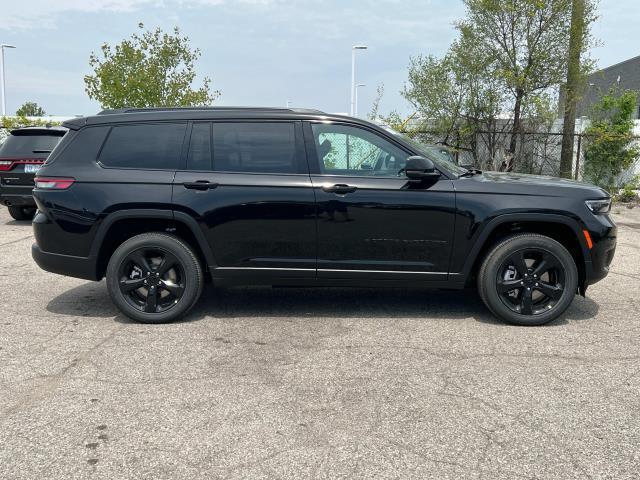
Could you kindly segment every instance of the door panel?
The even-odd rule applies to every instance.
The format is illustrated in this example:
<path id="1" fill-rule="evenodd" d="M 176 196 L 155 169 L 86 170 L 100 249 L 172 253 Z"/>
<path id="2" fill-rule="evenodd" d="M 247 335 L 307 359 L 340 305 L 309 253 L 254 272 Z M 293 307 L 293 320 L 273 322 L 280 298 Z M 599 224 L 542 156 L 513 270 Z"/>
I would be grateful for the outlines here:
<path id="1" fill-rule="evenodd" d="M 318 207 L 318 277 L 369 276 L 388 279 L 410 276 L 424 280 L 444 280 L 447 272 L 453 237 L 454 221 L 454 193 L 452 183 L 449 179 L 440 180 L 429 188 L 408 188 L 408 182 L 404 179 L 360 177 L 312 176 Z M 345 185 L 356 188 L 354 192 L 344 193 L 328 191 L 333 185 Z"/>
<path id="2" fill-rule="evenodd" d="M 216 263 L 220 275 L 232 274 L 239 269 L 310 269 L 311 272 L 300 271 L 292 272 L 293 276 L 315 274 L 316 251 L 315 236 L 315 201 L 309 177 L 301 175 L 267 175 L 181 171 L 176 174 L 174 185 L 173 201 L 176 208 L 188 212 L 198 220 L 212 250 Z M 202 183 L 207 181 L 216 186 L 205 190 L 188 188 L 183 184 L 195 182 Z"/>
<path id="3" fill-rule="evenodd" d="M 215 261 L 212 266 L 214 277 L 263 276 L 294 277 L 315 277 L 316 259 L 316 210 L 313 189 L 307 170 L 302 140 L 293 135 L 294 122 L 273 126 L 275 122 L 254 122 L 211 123 L 213 156 L 210 171 L 202 170 L 207 166 L 209 151 L 205 137 L 209 129 L 194 122 L 191 136 L 186 168 L 176 173 L 173 189 L 173 202 L 177 210 L 184 211 L 196 218 L 207 239 Z M 273 173 L 279 170 L 295 171 L 299 173 Z M 189 170 L 192 164 L 200 170 Z M 300 125 L 295 125 L 295 131 L 300 130 Z M 259 173 L 265 169 L 270 173 Z"/>
<path id="4" fill-rule="evenodd" d="M 404 280 L 408 279 L 446 281 L 453 237 L 455 216 L 455 194 L 452 181 L 443 176 L 437 181 L 417 185 L 409 182 L 402 172 L 407 160 L 411 154 L 392 141 L 373 130 L 342 123 L 309 123 L 305 128 L 307 150 L 313 171 L 312 179 L 318 207 L 318 278 L 368 278 L 376 280 Z"/>

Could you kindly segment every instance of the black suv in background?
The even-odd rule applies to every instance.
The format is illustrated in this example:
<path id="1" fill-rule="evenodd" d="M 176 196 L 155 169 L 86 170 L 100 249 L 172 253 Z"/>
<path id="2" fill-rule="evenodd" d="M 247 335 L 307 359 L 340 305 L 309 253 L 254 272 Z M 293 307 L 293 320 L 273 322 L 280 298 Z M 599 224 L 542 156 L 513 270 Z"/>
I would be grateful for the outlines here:
<path id="1" fill-rule="evenodd" d="M 7 206 L 10 214 L 15 220 L 26 220 L 32 218 L 36 210 L 35 203 L 31 193 L 34 186 L 34 180 L 35 174 L 43 164 L 50 153 L 64 135 L 68 129 L 60 127 L 26 127 L 12 130 L 7 138 L 0 146 L 0 204 Z"/>
<path id="2" fill-rule="evenodd" d="M 616 228 L 609 216 L 610 198 L 601 188 L 562 179 L 514 174 L 484 173 L 461 168 L 421 144 L 363 120 L 311 110 L 244 108 L 204 108 L 196 109 L 127 109 L 66 121 L 69 131 L 39 172 L 33 193 L 39 210 L 32 222 L 36 240 L 32 250 L 35 261 L 46 271 L 93 280 L 105 279 L 112 300 L 125 315 L 143 322 L 166 322 L 182 317 L 198 300 L 206 277 L 216 285 L 260 284 L 288 286 L 412 286 L 461 289 L 476 285 L 487 307 L 498 317 L 514 324 L 539 325 L 553 320 L 569 306 L 576 293 L 584 294 L 588 286 L 606 276 L 615 250 Z"/>

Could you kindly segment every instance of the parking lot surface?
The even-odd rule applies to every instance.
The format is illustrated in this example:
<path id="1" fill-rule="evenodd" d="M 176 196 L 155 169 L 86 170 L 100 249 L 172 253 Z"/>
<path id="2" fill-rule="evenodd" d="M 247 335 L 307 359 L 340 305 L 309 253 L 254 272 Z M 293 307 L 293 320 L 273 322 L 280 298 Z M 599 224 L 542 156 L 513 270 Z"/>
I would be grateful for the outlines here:
<path id="1" fill-rule="evenodd" d="M 0 479 L 70 478 L 105 479 L 246 478 L 542 478 L 546 479 L 593 478 L 631 479 L 640 476 L 640 209 L 615 208 L 614 217 L 619 225 L 618 251 L 609 278 L 590 288 L 586 299 L 578 296 L 564 317 L 548 326 L 535 328 L 510 327 L 494 320 L 473 291 L 242 288 L 205 290 L 202 300 L 185 322 L 166 325 L 137 325 L 118 313 L 110 302 L 105 285 L 41 272 L 31 259 L 32 232 L 29 223 L 12 221 L 4 208 L 0 208 Z"/>

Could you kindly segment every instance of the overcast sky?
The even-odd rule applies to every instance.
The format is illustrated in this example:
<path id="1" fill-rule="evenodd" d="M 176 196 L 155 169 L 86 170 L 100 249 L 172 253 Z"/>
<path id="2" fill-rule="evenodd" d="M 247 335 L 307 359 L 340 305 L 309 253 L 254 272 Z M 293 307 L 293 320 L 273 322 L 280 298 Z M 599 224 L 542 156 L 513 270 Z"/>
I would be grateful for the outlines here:
<path id="1" fill-rule="evenodd" d="M 409 57 L 420 53 L 442 55 L 456 34 L 452 23 L 465 14 L 461 0 L 58 0 L 1 0 L 0 5 L 0 43 L 15 44 L 19 49 L 6 51 L 7 111 L 12 112 L 26 100 L 37 101 L 52 115 L 90 114 L 99 110 L 99 105 L 88 99 L 84 91 L 83 75 L 88 73 L 88 55 L 104 42 L 115 43 L 132 34 L 140 21 L 150 28 L 158 26 L 168 30 L 177 25 L 203 53 L 196 71 L 212 78 L 214 87 L 222 91 L 219 105 L 284 106 L 289 98 L 293 105 L 320 109 L 332 112 L 346 112 L 349 108 L 351 46 L 362 42 L 370 49 L 358 55 L 358 81 L 367 85 L 361 90 L 360 112 L 369 112 L 377 84 L 384 83 L 386 92 L 381 107 L 384 112 L 395 109 L 406 113 L 409 109 L 399 93 L 405 80 Z M 637 29 L 640 24 L 640 0 L 601 0 L 598 21 L 593 31 L 602 44 L 591 53 L 601 66 L 608 66 L 640 54 Z"/>

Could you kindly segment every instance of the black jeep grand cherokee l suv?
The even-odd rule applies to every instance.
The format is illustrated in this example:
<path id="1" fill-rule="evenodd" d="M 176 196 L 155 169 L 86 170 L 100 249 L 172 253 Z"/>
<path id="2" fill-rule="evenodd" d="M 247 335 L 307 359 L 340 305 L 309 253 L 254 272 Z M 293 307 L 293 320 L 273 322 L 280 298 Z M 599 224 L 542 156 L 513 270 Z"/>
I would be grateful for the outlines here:
<path id="1" fill-rule="evenodd" d="M 93 280 L 105 277 L 111 298 L 123 313 L 142 322 L 167 322 L 181 317 L 198 301 L 206 275 L 215 285 L 259 284 L 293 286 L 416 286 L 459 289 L 476 284 L 486 305 L 498 317 L 514 324 L 539 325 L 553 320 L 567 308 L 576 294 L 606 276 L 615 250 L 616 228 L 608 215 L 610 199 L 606 192 L 593 186 L 555 178 L 470 171 L 450 163 L 435 150 L 362 120 L 310 110 L 243 108 L 202 108 L 198 109 L 127 109 L 72 120 L 63 124 L 70 129 L 39 172 L 33 192 L 38 208 L 33 224 L 36 241 L 32 251 L 35 261 L 46 271 Z"/>

